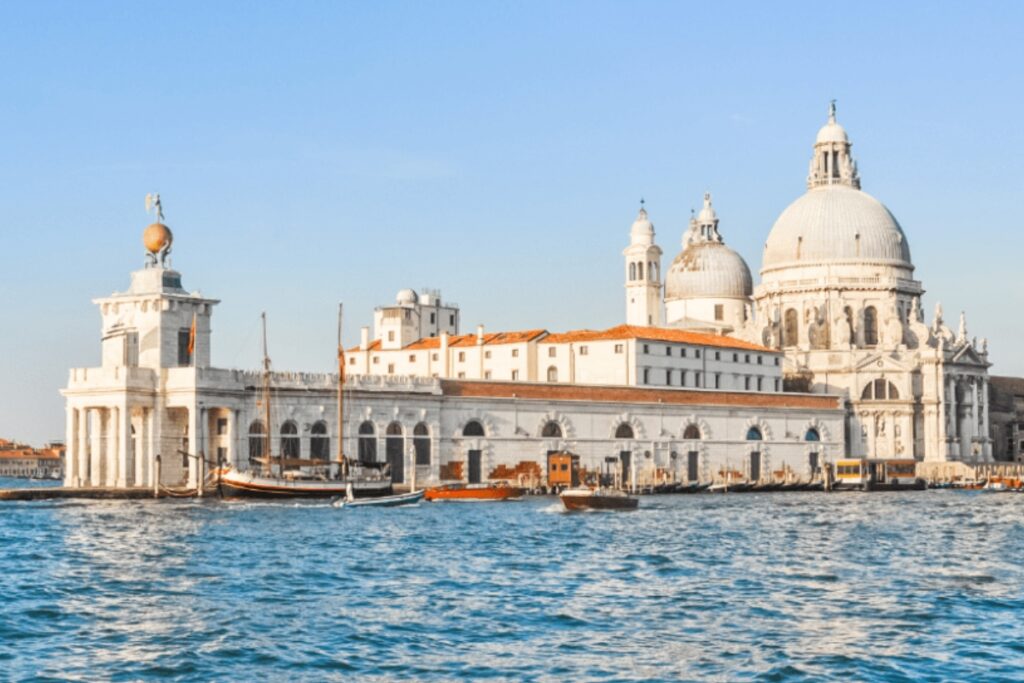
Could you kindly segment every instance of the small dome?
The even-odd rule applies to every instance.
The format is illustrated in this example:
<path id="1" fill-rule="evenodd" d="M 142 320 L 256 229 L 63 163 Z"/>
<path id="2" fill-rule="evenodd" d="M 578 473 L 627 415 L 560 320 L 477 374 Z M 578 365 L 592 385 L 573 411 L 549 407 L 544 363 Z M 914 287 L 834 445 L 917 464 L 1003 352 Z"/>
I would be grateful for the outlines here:
<path id="1" fill-rule="evenodd" d="M 841 261 L 887 262 L 898 267 L 912 268 L 908 243 L 900 226 L 889 210 L 874 197 L 858 189 L 845 185 L 827 185 L 811 189 L 785 209 L 774 224 L 766 240 L 762 268 L 763 272 L 787 265 L 802 265 Z"/>
<path id="2" fill-rule="evenodd" d="M 666 300 L 702 298 L 735 298 L 748 299 L 752 294 L 752 278 L 749 268 L 741 256 L 723 243 L 715 241 L 700 241 L 689 245 L 675 258 L 668 271 L 666 278 Z"/>
<path id="3" fill-rule="evenodd" d="M 415 305 L 418 301 L 418 297 L 415 291 L 411 289 L 404 289 L 399 291 L 396 297 L 396 303 L 399 305 Z"/>
<path id="4" fill-rule="evenodd" d="M 651 221 L 649 220 L 648 215 L 645 209 L 641 208 L 636 219 L 632 225 L 631 230 L 631 236 L 646 236 L 654 234 L 654 227 Z"/>
<path id="5" fill-rule="evenodd" d="M 830 121 L 823 126 L 819 131 L 816 138 L 816 144 L 829 143 L 848 143 L 849 141 L 846 131 L 841 125 L 834 121 Z"/>
<path id="6" fill-rule="evenodd" d="M 165 225 L 159 222 L 155 222 L 147 227 L 144 231 L 143 236 L 143 243 L 146 249 L 152 254 L 156 254 L 168 247 L 173 243 L 173 235 L 170 229 Z"/>

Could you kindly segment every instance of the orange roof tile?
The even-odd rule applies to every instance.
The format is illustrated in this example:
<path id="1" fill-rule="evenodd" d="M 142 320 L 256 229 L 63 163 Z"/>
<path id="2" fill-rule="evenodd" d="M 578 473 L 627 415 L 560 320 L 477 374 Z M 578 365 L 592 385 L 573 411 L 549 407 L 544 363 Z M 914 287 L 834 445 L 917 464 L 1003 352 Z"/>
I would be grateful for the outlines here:
<path id="1" fill-rule="evenodd" d="M 551 334 L 544 339 L 542 343 L 561 343 L 604 340 L 633 339 L 686 343 L 695 345 L 750 350 L 762 352 L 781 353 L 775 350 L 731 337 L 666 328 L 624 325 L 620 325 L 606 330 L 580 330 Z"/>
<path id="2" fill-rule="evenodd" d="M 484 338 L 484 345 L 493 345 L 530 342 L 546 334 L 546 330 L 539 329 L 521 331 L 485 333 Z M 440 337 L 426 337 L 413 342 L 401 349 L 403 351 L 427 350 L 440 348 Z M 477 334 L 449 335 L 449 347 L 464 347 L 477 345 Z M 380 350 L 380 340 L 372 342 L 369 350 L 376 351 Z M 348 350 L 352 352 L 361 351 L 360 347 L 356 346 Z"/>
<path id="3" fill-rule="evenodd" d="M 676 405 L 710 405 L 770 408 L 800 408 L 841 411 L 840 398 L 832 395 L 818 395 L 787 393 L 767 393 L 696 390 L 661 388 L 555 384 L 453 380 L 441 380 L 443 395 L 457 397 L 507 398 L 542 400 L 629 403 L 656 403 Z"/>

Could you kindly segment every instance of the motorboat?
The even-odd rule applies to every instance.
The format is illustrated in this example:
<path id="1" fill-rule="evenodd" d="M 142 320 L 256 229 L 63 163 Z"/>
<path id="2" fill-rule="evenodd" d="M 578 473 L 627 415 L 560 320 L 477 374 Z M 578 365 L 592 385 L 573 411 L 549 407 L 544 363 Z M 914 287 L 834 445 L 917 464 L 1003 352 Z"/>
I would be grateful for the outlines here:
<path id="1" fill-rule="evenodd" d="M 356 498 L 351 483 L 344 496 L 339 496 L 331 501 L 332 506 L 340 508 L 347 507 L 397 507 L 417 504 L 424 498 L 425 490 L 419 490 L 401 494 L 381 496 L 370 498 Z"/>
<path id="2" fill-rule="evenodd" d="M 566 509 L 570 511 L 585 510 L 634 510 L 638 508 L 639 500 L 619 490 L 606 488 L 599 488 L 580 487 L 564 490 L 559 497 Z"/>
<path id="3" fill-rule="evenodd" d="M 425 492 L 425 499 L 429 501 L 453 501 L 476 502 L 521 500 L 525 495 L 526 489 L 501 483 L 499 484 L 452 484 L 428 488 Z"/>

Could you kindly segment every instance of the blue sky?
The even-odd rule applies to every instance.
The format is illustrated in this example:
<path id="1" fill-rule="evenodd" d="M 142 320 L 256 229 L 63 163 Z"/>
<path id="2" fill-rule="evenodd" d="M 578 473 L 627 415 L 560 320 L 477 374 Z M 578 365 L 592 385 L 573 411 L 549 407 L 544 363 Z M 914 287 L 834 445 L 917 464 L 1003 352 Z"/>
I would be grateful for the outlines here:
<path id="1" fill-rule="evenodd" d="M 601 327 L 620 323 L 624 317 L 621 253 L 642 195 L 669 261 L 705 188 L 713 192 L 725 239 L 758 271 L 765 237 L 778 214 L 803 191 L 811 145 L 832 97 L 854 144 L 864 187 L 893 210 L 908 236 L 928 315 L 940 299 L 950 319 L 966 308 L 970 334 L 989 337 L 995 374 L 1022 374 L 1021 197 L 1024 181 L 1022 4 L 1016 3 L 450 3 L 34 3 L 0 5 L 0 296 L 7 328 L 0 338 L 0 435 L 37 442 L 63 436 L 62 387 L 69 367 L 99 365 L 99 316 L 89 299 L 128 287 L 128 273 L 142 265 L 143 196 L 159 190 L 175 238 L 174 261 L 187 287 L 224 300 L 214 315 L 214 364 L 255 368 L 259 311 L 267 310 L 275 367 L 319 371 L 332 367 L 336 302 L 346 303 L 348 342 L 401 287 L 437 287 L 461 305 L 466 330 L 481 322 L 492 329 Z"/>

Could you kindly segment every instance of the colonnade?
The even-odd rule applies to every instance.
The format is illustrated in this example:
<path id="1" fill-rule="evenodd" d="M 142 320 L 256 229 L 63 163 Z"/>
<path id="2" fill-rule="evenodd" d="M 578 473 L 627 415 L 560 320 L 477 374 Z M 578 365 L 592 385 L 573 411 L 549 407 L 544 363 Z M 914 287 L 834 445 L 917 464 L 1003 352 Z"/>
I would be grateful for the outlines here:
<path id="1" fill-rule="evenodd" d="M 991 459 L 989 382 L 987 376 L 971 375 L 951 375 L 946 376 L 945 399 L 946 397 L 945 426 L 947 453 L 950 459 Z M 964 400 L 958 401 L 958 387 Z"/>

